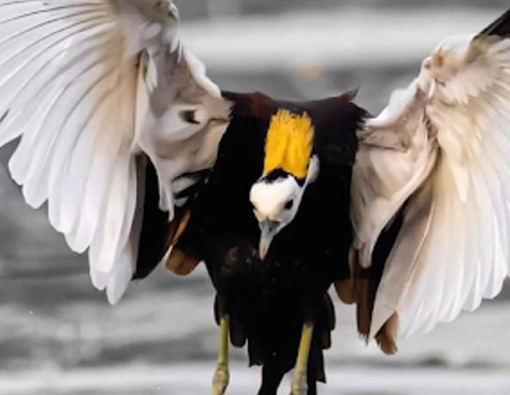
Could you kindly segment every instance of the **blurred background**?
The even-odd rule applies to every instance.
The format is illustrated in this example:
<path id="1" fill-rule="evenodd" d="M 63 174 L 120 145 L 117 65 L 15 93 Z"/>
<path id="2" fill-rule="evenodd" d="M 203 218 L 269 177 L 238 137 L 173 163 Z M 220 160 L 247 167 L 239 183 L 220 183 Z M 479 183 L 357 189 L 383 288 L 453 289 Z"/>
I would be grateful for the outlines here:
<path id="1" fill-rule="evenodd" d="M 178 278 L 160 268 L 148 280 L 132 284 L 125 298 L 115 307 L 109 306 L 104 295 L 94 290 L 88 277 L 86 258 L 71 253 L 60 235 L 49 226 L 45 209 L 33 210 L 25 205 L 18 187 L 10 180 L 5 168 L 12 146 L 0 151 L 0 394 L 87 394 L 194 395 L 207 393 L 215 365 L 218 330 L 214 323 L 212 311 L 213 291 L 204 270 L 200 269 L 187 278 Z M 392 90 L 407 85 L 416 74 L 422 60 L 440 40 L 452 34 L 477 32 L 505 11 L 509 2 L 501 0 L 421 0 L 360 0 L 352 1 L 330 0 L 174 0 L 181 12 L 183 41 L 208 66 L 209 76 L 224 90 L 261 91 L 282 99 L 313 99 L 360 87 L 357 101 L 375 115 L 383 108 Z M 510 291 L 507 286 L 497 300 L 486 302 L 476 313 L 465 313 L 453 323 L 440 326 L 431 333 L 402 342 L 397 356 L 386 357 L 373 345 L 366 346 L 357 336 L 354 321 L 354 309 L 336 303 L 338 320 L 332 349 L 327 352 L 328 385 L 320 388 L 320 394 L 375 395 L 468 394 L 510 394 Z M 248 368 L 245 350 L 232 350 L 232 369 L 230 394 L 256 394 L 259 382 L 259 368 Z M 289 387 L 287 378 L 279 393 L 288 394 Z"/>

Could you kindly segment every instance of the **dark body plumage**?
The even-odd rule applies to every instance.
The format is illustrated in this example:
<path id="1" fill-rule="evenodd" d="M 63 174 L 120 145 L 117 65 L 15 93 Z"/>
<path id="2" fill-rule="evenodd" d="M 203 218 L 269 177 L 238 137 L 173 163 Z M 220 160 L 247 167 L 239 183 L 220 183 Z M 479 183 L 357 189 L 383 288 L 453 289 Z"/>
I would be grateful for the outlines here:
<path id="1" fill-rule="evenodd" d="M 191 219 L 175 248 L 198 260 L 204 260 L 218 295 L 216 304 L 217 314 L 226 313 L 231 317 L 231 343 L 239 347 L 248 345 L 250 364 L 263 365 L 263 381 L 260 394 L 274 395 L 283 375 L 295 365 L 303 322 L 312 322 L 316 325 L 309 361 L 309 394 L 316 393 L 316 381 L 325 381 L 322 350 L 330 346 L 330 332 L 335 326 L 334 309 L 327 292 L 333 281 L 344 279 L 349 275 L 347 258 L 352 239 L 349 217 L 349 203 L 351 168 L 356 150 L 355 131 L 365 112 L 350 102 L 350 95 L 307 103 L 275 102 L 261 94 L 245 95 L 225 93 L 226 97 L 236 103 L 230 125 L 220 145 L 218 160 L 206 185 L 191 203 Z M 314 149 L 319 156 L 321 164 L 319 176 L 307 189 L 295 220 L 276 237 L 265 260 L 260 262 L 257 252 L 260 233 L 249 198 L 250 187 L 262 174 L 265 138 L 271 117 L 280 107 L 296 112 L 306 111 L 313 119 L 316 131 Z"/>

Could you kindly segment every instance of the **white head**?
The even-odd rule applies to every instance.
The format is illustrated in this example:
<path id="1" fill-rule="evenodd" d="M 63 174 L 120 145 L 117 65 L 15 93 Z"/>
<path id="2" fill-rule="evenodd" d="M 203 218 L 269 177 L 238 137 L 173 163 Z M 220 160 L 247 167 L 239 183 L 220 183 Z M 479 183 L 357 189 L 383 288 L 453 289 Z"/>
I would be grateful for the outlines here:
<path id="1" fill-rule="evenodd" d="M 313 137 L 313 130 L 311 119 L 306 115 L 294 115 L 287 111 L 280 111 L 273 117 L 266 139 L 265 161 L 263 176 L 251 187 L 250 198 L 261 232 L 259 251 L 260 258 L 264 259 L 268 251 L 273 238 L 294 219 L 298 211 L 306 186 L 315 180 L 318 173 L 318 159 L 312 155 Z"/>

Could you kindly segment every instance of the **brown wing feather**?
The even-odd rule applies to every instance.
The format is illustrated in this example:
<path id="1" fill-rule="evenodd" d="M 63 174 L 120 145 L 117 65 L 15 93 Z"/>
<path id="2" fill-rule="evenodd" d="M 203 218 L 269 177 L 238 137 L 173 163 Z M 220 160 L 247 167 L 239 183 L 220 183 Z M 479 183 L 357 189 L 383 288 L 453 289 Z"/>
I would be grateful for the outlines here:
<path id="1" fill-rule="evenodd" d="M 273 99 L 259 92 L 249 93 L 237 93 L 225 91 L 222 94 L 224 98 L 235 103 L 232 112 L 232 116 L 255 118 L 266 121 L 269 121 L 274 114 L 278 111 L 278 105 Z"/>
<path id="2" fill-rule="evenodd" d="M 383 232 L 377 245 L 374 250 L 372 266 L 366 269 L 362 268 L 359 261 L 357 253 L 353 248 L 350 253 L 349 260 L 350 271 L 351 275 L 349 279 L 336 283 L 335 286 L 338 296 L 344 303 L 356 305 L 357 321 L 357 327 L 358 331 L 363 338 L 367 339 L 370 333 L 374 305 L 377 292 L 387 258 L 401 228 L 403 219 L 402 214 L 405 206 L 395 219 L 391 226 Z M 376 335 L 376 341 L 380 349 L 387 354 L 395 354 L 397 351 L 396 338 L 396 332 L 398 321 L 398 316 L 393 315 L 386 323 Z"/>
<path id="3" fill-rule="evenodd" d="M 142 226 L 136 270 L 133 279 L 136 280 L 143 279 L 150 275 L 164 257 L 171 245 L 174 245 L 182 234 L 189 218 L 189 210 L 188 205 L 176 209 L 174 220 L 170 222 L 168 220 L 168 213 L 164 212 L 159 209 L 159 186 L 155 168 L 147 158 L 146 163 L 143 214 Z M 165 266 L 170 270 L 179 275 L 186 275 L 192 272 L 199 262 L 189 258 L 181 252 L 173 250 Z"/>
<path id="4" fill-rule="evenodd" d="M 320 100 L 303 103 L 303 110 L 309 114 L 313 121 L 316 129 L 316 133 L 314 143 L 314 149 L 321 159 L 321 162 L 326 162 L 332 165 L 339 166 L 350 166 L 354 163 L 358 145 L 357 133 L 365 119 L 370 116 L 366 111 L 353 102 L 356 92 L 352 91 L 341 95 Z"/>

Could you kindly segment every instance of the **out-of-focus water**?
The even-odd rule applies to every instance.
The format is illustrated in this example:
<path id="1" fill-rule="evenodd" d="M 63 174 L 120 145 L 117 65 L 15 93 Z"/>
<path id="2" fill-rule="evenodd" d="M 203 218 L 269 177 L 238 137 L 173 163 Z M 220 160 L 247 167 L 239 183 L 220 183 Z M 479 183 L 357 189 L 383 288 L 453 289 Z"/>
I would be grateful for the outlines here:
<path id="1" fill-rule="evenodd" d="M 139 366 L 65 373 L 35 372 L 23 377 L 0 380 L 0 394 L 5 395 L 134 395 L 156 395 L 163 394 L 200 395 L 209 393 L 212 369 L 212 365 L 196 363 L 173 366 Z M 368 368 L 331 368 L 328 375 L 328 385 L 319 384 L 319 392 L 324 395 L 457 395 L 473 395 L 477 394 L 506 395 L 510 390 L 510 377 L 507 371 L 496 371 L 474 370 L 467 372 L 446 372 L 440 369 L 418 369 Z M 231 369 L 231 381 L 227 393 L 239 395 L 254 395 L 259 384 L 259 373 L 257 369 L 248 370 L 243 366 L 234 364 Z M 288 394 L 290 387 L 290 374 L 282 382 L 279 394 Z"/>
<path id="2" fill-rule="evenodd" d="M 135 285 L 117 307 L 108 306 L 102 296 L 89 289 L 86 275 L 57 278 L 18 279 L 4 284 L 2 291 L 7 294 L 20 289 L 27 293 L 18 300 L 0 305 L 0 395 L 66 394 L 71 395 L 94 394 L 143 395 L 162 394 L 197 395 L 207 393 L 214 369 L 218 340 L 218 329 L 214 323 L 212 313 L 213 292 L 204 269 L 200 268 L 188 279 L 175 278 L 160 268 L 149 280 Z M 367 347 L 356 334 L 354 309 L 336 302 L 338 321 L 333 336 L 333 347 L 326 352 L 328 385 L 321 387 L 321 394 L 383 395 L 460 394 L 487 394 L 496 395 L 510 393 L 510 351 L 508 331 L 510 324 L 510 303 L 503 300 L 485 303 L 477 312 L 463 314 L 454 323 L 441 325 L 431 333 L 401 342 L 399 353 L 393 357 L 384 356 L 373 343 Z M 231 349 L 232 371 L 231 394 L 254 394 L 259 384 L 259 368 L 247 368 L 245 350 Z M 288 393 L 288 379 L 282 385 L 281 394 Z"/>

